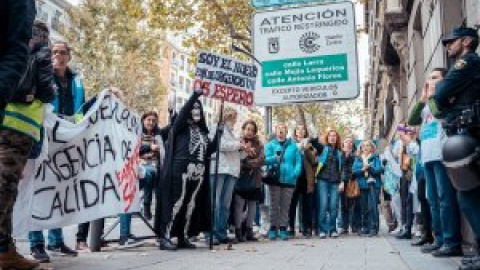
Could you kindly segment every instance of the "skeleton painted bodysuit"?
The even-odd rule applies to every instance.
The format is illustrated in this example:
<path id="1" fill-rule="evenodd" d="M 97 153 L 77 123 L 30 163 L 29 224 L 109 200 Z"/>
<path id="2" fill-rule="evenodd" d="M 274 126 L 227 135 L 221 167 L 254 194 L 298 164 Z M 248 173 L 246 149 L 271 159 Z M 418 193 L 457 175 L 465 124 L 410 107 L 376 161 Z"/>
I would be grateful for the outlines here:
<path id="1" fill-rule="evenodd" d="M 162 219 L 159 229 L 159 236 L 169 238 L 173 237 L 186 238 L 208 229 L 209 225 L 209 196 L 208 182 L 206 179 L 209 162 L 208 157 L 212 154 L 216 140 L 210 141 L 207 135 L 208 131 L 206 127 L 202 121 L 194 122 L 189 118 L 191 109 L 194 105 L 198 97 L 195 93 L 179 114 L 172 127 L 172 131 L 169 135 L 167 146 L 167 156 L 164 169 L 165 173 L 161 188 L 165 192 L 162 192 Z"/>

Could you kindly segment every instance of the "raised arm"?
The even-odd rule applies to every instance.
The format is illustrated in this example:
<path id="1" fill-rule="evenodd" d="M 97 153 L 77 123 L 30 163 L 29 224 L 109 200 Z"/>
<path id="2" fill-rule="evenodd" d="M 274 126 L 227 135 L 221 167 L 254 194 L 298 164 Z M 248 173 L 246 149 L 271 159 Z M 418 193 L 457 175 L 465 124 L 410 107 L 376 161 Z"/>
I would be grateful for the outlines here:
<path id="1" fill-rule="evenodd" d="M 176 130 L 180 130 L 187 127 L 188 123 L 189 115 L 191 112 L 195 103 L 199 98 L 201 95 L 198 91 L 194 91 L 192 95 L 182 108 L 175 119 L 174 123 L 173 124 L 173 128 L 175 129 L 174 133 Z"/>

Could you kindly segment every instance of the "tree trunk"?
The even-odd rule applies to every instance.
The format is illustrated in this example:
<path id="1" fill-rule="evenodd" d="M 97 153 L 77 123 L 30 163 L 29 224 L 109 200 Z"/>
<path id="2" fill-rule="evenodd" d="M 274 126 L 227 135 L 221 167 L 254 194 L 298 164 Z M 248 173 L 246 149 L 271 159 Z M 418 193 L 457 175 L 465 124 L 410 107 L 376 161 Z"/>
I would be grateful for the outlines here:
<path id="1" fill-rule="evenodd" d="M 299 124 L 306 126 L 306 121 L 305 112 L 302 107 L 301 105 L 295 105 L 295 107 L 297 111 L 297 120 Z"/>

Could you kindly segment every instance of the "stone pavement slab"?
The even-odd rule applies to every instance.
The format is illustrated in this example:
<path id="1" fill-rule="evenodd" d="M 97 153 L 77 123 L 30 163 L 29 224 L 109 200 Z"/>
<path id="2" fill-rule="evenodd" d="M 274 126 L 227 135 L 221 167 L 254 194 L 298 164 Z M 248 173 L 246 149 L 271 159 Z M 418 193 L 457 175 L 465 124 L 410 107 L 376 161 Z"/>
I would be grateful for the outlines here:
<path id="1" fill-rule="evenodd" d="M 233 250 L 227 250 L 224 245 L 211 252 L 203 242 L 197 242 L 199 248 L 195 250 L 183 250 L 175 252 L 160 251 L 154 245 L 154 240 L 145 240 L 145 246 L 129 250 L 118 250 L 113 246 L 99 253 L 91 253 L 81 254 L 76 258 L 52 258 L 53 263 L 44 266 L 53 269 L 59 269 L 82 270 L 87 269 L 120 270 L 134 269 L 139 270 L 159 269 L 164 270 L 174 269 L 219 270 L 237 269 L 241 270 L 256 269 L 266 270 L 301 269 L 340 270 L 453 270 L 458 268 L 459 260 L 443 259 L 435 259 L 430 255 L 423 254 L 416 248 L 411 247 L 408 241 L 399 241 L 390 236 L 364 237 L 353 235 L 346 235 L 336 239 L 297 239 L 286 241 L 264 241 L 257 243 L 238 244 L 233 246 Z"/>
<path id="2" fill-rule="evenodd" d="M 188 269 L 203 270 L 228 270 L 232 269 L 247 270 L 253 269 L 268 270 L 298 269 L 319 270 L 457 270 L 461 259 L 439 259 L 427 254 L 422 254 L 419 249 L 411 246 L 410 241 L 398 240 L 382 231 L 381 236 L 373 237 L 362 237 L 355 235 L 343 235 L 336 239 L 321 239 L 317 238 L 305 239 L 300 238 L 287 241 L 267 241 L 234 245 L 232 250 L 226 250 L 225 245 L 216 248 L 211 252 L 203 242 L 197 242 L 198 248 L 194 250 L 183 250 L 175 252 L 160 251 L 154 244 L 154 240 L 146 240 L 143 247 L 127 250 L 117 250 L 115 244 L 99 253 L 82 253 L 77 258 L 52 257 L 52 263 L 41 266 L 46 269 L 93 270 L 153 270 L 157 269 L 166 270 Z M 133 218 L 132 223 L 132 232 L 138 236 L 151 234 L 139 218 Z M 70 247 L 74 247 L 75 241 L 76 225 L 64 228 L 65 241 Z M 20 252 L 24 254 L 29 254 L 28 241 L 20 239 L 18 244 Z M 118 238 L 119 228 L 115 228 L 110 237 Z M 107 219 L 107 227 L 115 221 L 115 219 Z"/>
<path id="3" fill-rule="evenodd" d="M 434 257 L 430 254 L 425 254 L 420 251 L 420 247 L 411 247 L 410 241 L 402 240 L 398 240 L 391 236 L 386 238 L 392 246 L 400 255 L 404 259 L 406 264 L 412 269 L 431 270 L 444 270 L 457 269 L 460 265 L 461 257 L 449 258 L 438 258 Z"/>

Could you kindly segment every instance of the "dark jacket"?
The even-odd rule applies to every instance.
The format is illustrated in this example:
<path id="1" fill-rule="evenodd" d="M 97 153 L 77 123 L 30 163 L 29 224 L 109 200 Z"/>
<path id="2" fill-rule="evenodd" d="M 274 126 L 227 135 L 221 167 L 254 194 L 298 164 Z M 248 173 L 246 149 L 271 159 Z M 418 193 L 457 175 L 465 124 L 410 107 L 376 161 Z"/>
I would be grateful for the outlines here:
<path id="1" fill-rule="evenodd" d="M 461 57 L 450 69 L 443 80 L 439 81 L 435 87 L 435 94 L 432 98 L 435 102 L 436 107 L 432 112 L 436 118 L 441 118 L 445 117 L 447 123 L 449 123 L 457 117 L 461 115 L 462 111 L 466 109 L 470 109 L 474 102 L 480 98 L 480 58 L 475 52 L 470 52 Z"/>
<path id="2" fill-rule="evenodd" d="M 317 158 L 318 164 L 316 174 L 317 179 L 330 182 L 337 183 L 341 181 L 343 161 L 342 154 L 340 150 L 336 149 L 332 152 L 332 147 L 328 145 L 324 145 L 320 142 L 318 138 L 313 138 L 315 139 L 311 139 L 311 144 L 315 149 L 317 153 Z"/>
<path id="3" fill-rule="evenodd" d="M 55 94 L 53 88 L 53 70 L 51 58 L 51 48 L 43 46 L 32 52 L 36 54 L 37 68 L 37 89 L 35 97 L 40 100 L 44 103 L 50 103 L 54 98 Z"/>
<path id="4" fill-rule="evenodd" d="M 186 103 L 175 118 L 175 119 L 169 130 L 165 160 L 163 165 L 160 187 L 156 192 L 158 200 L 156 202 L 157 215 L 155 217 L 154 227 L 155 231 L 160 237 L 164 237 L 167 227 L 171 220 L 175 197 L 182 188 L 182 183 L 178 181 L 178 176 L 183 172 L 179 165 L 185 162 L 188 164 L 188 159 L 182 159 L 182 157 L 177 157 L 177 151 L 180 145 L 186 143 L 181 141 L 186 138 L 181 133 L 189 133 L 189 123 L 192 119 L 191 112 L 195 103 L 199 102 L 200 94 L 194 92 L 190 99 Z M 210 192 L 209 185 L 209 178 L 210 160 L 207 158 L 205 162 L 205 167 L 204 180 L 196 198 L 195 209 L 192 214 L 191 224 L 187 233 L 190 237 L 210 229 L 210 203 L 209 196 Z M 215 152 L 219 135 L 217 133 L 213 140 L 209 142 L 205 156 L 208 157 Z M 201 110 L 202 119 L 198 125 L 203 133 L 208 135 L 209 133 L 203 112 L 203 106 Z M 174 225 L 171 229 L 171 236 L 178 236 L 181 232 Z"/>
<path id="5" fill-rule="evenodd" d="M 34 18 L 36 13 L 35 8 L 35 4 L 33 0 L 0 0 L 0 109 L 5 108 L 26 68 L 29 48 L 28 43 L 32 36 L 32 30 Z"/>
<path id="6" fill-rule="evenodd" d="M 52 104 L 54 107 L 54 112 L 61 115 L 68 116 L 72 116 L 78 113 L 81 113 L 81 110 L 84 105 L 85 101 L 85 91 L 84 87 L 83 82 L 79 75 L 69 68 L 68 68 L 65 75 L 68 81 L 66 90 L 62 86 L 61 80 L 55 73 L 53 77 L 54 83 L 55 95 Z"/>
<path id="7" fill-rule="evenodd" d="M 307 181 L 307 194 L 309 194 L 314 193 L 316 176 L 315 177 L 317 162 L 316 157 L 313 151 L 313 150 L 306 148 L 303 152 L 303 164 L 305 172 L 305 176 Z"/>
<path id="8" fill-rule="evenodd" d="M 255 151 L 255 154 L 251 156 L 250 155 L 246 157 L 242 160 L 241 165 L 241 171 L 251 173 L 255 179 L 257 184 L 257 187 L 261 187 L 261 168 L 264 163 L 265 159 L 264 150 L 264 146 L 258 138 L 248 139 L 244 138 L 243 141 L 246 143 L 250 142 Z"/>
<path id="9" fill-rule="evenodd" d="M 341 175 L 341 181 L 345 182 L 346 183 L 352 179 L 353 177 L 354 179 L 353 173 L 352 171 L 355 160 L 355 155 L 352 151 L 348 157 L 347 156 L 345 152 L 342 152 L 342 159 L 343 163 Z"/>
<path id="10" fill-rule="evenodd" d="M 53 76 L 53 70 L 51 58 L 51 49 L 44 43 L 36 43 L 30 52 L 27 69 L 21 79 L 15 93 L 11 97 L 10 102 L 15 103 L 28 103 L 33 102 L 33 97 L 45 103 L 49 103 L 54 99 Z"/>

